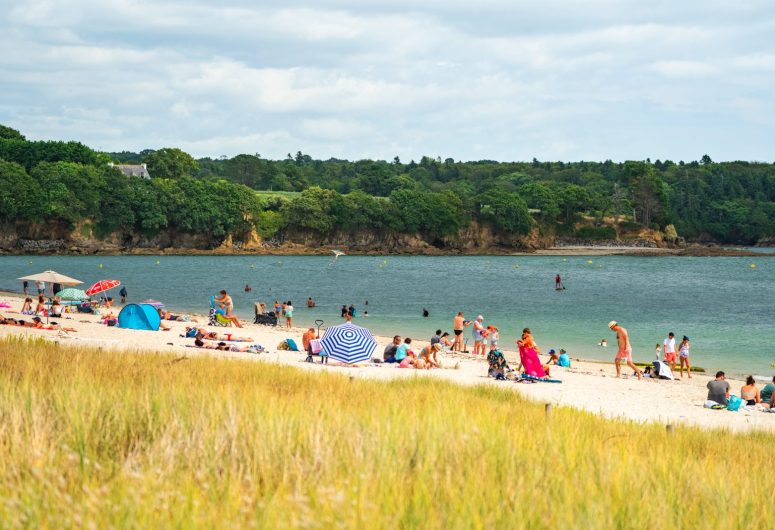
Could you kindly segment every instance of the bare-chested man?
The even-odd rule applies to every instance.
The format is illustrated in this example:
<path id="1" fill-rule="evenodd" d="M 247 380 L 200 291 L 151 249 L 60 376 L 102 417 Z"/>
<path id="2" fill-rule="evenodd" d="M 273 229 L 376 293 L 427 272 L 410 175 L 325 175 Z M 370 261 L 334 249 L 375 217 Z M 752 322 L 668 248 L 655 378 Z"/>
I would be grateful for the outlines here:
<path id="1" fill-rule="evenodd" d="M 642 379 L 642 371 L 632 362 L 632 349 L 627 330 L 619 325 L 616 321 L 611 321 L 608 325 L 609 328 L 617 334 L 618 351 L 615 358 L 616 376 L 618 379 L 621 375 L 621 363 L 626 361 L 626 364 L 636 372 L 638 379 Z"/>
<path id="2" fill-rule="evenodd" d="M 461 311 L 455 316 L 453 325 L 454 335 L 454 339 L 452 349 L 454 351 L 463 351 L 463 334 L 464 328 L 471 324 L 470 322 L 465 320 L 463 312 Z"/>

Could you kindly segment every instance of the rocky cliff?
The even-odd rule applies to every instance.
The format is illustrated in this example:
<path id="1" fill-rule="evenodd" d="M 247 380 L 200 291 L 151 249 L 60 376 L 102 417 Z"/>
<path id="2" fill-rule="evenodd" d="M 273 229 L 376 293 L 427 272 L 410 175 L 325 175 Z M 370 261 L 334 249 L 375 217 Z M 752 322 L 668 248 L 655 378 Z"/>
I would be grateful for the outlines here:
<path id="1" fill-rule="evenodd" d="M 71 230 L 50 226 L 29 227 L 5 226 L 0 229 L 0 252 L 22 254 L 70 253 L 75 254 L 102 254 L 195 253 L 236 254 L 244 253 L 267 254 L 312 254 L 327 253 L 334 248 L 355 254 L 425 254 L 432 255 L 455 254 L 494 254 L 533 250 L 550 246 L 554 243 L 554 238 L 540 237 L 537 230 L 525 237 L 496 235 L 487 227 L 473 223 L 454 236 L 437 239 L 425 238 L 419 235 L 370 231 L 340 232 L 325 236 L 309 232 L 285 232 L 281 237 L 266 241 L 262 240 L 255 231 L 238 236 L 216 237 L 210 234 L 195 234 L 166 230 L 151 236 L 118 232 L 99 236 L 92 225 L 82 224 Z"/>

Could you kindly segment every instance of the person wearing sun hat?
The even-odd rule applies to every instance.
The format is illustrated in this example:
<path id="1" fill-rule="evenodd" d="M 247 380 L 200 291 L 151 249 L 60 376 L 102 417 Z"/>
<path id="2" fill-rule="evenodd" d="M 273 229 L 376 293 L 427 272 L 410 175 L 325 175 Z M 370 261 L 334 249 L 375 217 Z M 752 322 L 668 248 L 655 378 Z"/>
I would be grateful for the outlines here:
<path id="1" fill-rule="evenodd" d="M 558 364 L 558 356 L 555 350 L 556 349 L 551 349 L 548 351 L 549 359 L 548 364 Z"/>
<path id="2" fill-rule="evenodd" d="M 617 321 L 613 320 L 607 325 L 611 330 L 615 332 L 617 336 L 618 348 L 617 354 L 615 358 L 616 376 L 617 378 L 621 377 L 621 363 L 625 361 L 627 365 L 634 370 L 639 380 L 642 379 L 642 371 L 633 363 L 632 356 L 632 348 L 630 342 L 628 333 L 626 329 L 619 325 Z"/>

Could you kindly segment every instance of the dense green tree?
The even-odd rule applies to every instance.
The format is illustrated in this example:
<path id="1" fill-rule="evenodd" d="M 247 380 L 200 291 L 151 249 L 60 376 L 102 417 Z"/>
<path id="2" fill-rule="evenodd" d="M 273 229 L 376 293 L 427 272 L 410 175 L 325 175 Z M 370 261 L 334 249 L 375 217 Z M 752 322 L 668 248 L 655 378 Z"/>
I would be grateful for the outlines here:
<path id="1" fill-rule="evenodd" d="M 47 201 L 37 180 L 28 175 L 24 167 L 16 163 L 0 159 L 0 223 L 7 223 L 21 221 L 38 221 L 42 219 L 46 211 Z"/>
<path id="2" fill-rule="evenodd" d="M 410 233 L 420 233 L 434 239 L 455 235 L 464 224 L 463 205 L 459 197 L 451 193 L 415 192 L 407 190 L 397 190 L 391 194 L 390 201 L 395 205 L 397 214 L 401 222 L 400 230 Z"/>
<path id="3" fill-rule="evenodd" d="M 21 140 L 23 141 L 27 139 L 19 131 L 9 127 L 0 124 L 0 138 L 17 140 Z"/>
<path id="4" fill-rule="evenodd" d="M 20 139 L 8 139 L 0 138 L 0 158 L 21 164 L 29 171 L 40 162 L 72 162 L 82 164 L 93 165 L 97 163 L 96 153 L 84 145 L 78 142 L 38 141 L 31 142 Z"/>
<path id="5" fill-rule="evenodd" d="M 537 215 L 544 223 L 553 223 L 561 213 L 556 194 L 552 188 L 545 184 L 537 182 L 522 185 L 518 189 L 519 196 L 523 197 L 529 207 L 535 209 L 539 210 Z"/>
<path id="6" fill-rule="evenodd" d="M 493 189 L 482 195 L 480 199 L 480 217 L 492 226 L 497 232 L 509 234 L 524 235 L 528 234 L 533 224 L 525 200 L 516 193 L 503 193 Z"/>
<path id="7" fill-rule="evenodd" d="M 41 162 L 32 170 L 32 175 L 40 184 L 44 194 L 47 198 L 47 215 L 55 219 L 66 222 L 72 227 L 80 221 L 86 219 L 95 219 L 100 215 L 101 198 L 106 188 L 105 172 L 109 168 L 92 166 L 69 162 Z"/>
<path id="8" fill-rule="evenodd" d="M 565 223 L 571 223 L 579 213 L 587 210 L 590 203 L 590 195 L 588 191 L 581 186 L 574 184 L 569 184 L 558 189 L 556 194 L 558 206 L 563 213 Z"/>
<path id="9" fill-rule="evenodd" d="M 653 220 L 665 212 L 665 208 L 668 200 L 668 196 L 666 188 L 663 181 L 658 177 L 652 167 L 648 167 L 645 171 L 633 177 L 630 184 L 631 193 L 634 206 L 639 213 L 642 224 L 647 227 L 651 225 Z"/>
<path id="10" fill-rule="evenodd" d="M 144 161 L 147 165 L 148 172 L 153 178 L 174 179 L 195 175 L 199 169 L 199 163 L 187 153 L 177 148 L 163 148 L 145 155 Z"/>

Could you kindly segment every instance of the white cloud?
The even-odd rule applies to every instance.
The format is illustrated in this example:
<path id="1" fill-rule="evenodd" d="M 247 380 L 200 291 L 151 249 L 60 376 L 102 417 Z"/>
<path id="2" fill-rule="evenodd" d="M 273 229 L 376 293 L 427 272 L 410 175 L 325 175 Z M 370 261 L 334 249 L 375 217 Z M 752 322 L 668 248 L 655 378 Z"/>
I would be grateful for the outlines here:
<path id="1" fill-rule="evenodd" d="M 763 0 L 738 5 L 718 0 L 681 2 L 592 0 L 588 2 L 483 0 L 474 11 L 470 2 L 433 0 L 424 2 L 332 0 L 312 4 L 301 0 L 255 2 L 235 0 L 220 3 L 135 0 L 9 0 L 0 7 L 0 120 L 35 138 L 77 138 L 97 148 L 121 150 L 179 146 L 198 156 L 234 155 L 242 151 L 276 158 L 300 150 L 322 157 L 418 159 L 422 155 L 496 159 L 693 158 L 706 151 L 715 158 L 769 158 L 767 123 L 775 119 L 771 87 L 775 79 L 775 16 Z"/>

